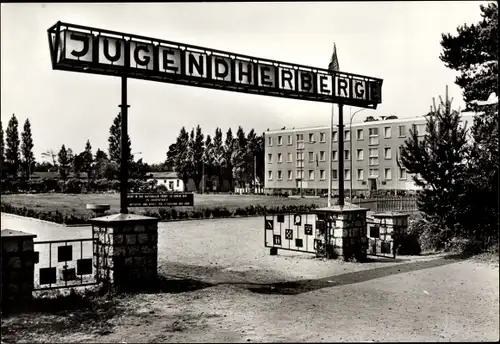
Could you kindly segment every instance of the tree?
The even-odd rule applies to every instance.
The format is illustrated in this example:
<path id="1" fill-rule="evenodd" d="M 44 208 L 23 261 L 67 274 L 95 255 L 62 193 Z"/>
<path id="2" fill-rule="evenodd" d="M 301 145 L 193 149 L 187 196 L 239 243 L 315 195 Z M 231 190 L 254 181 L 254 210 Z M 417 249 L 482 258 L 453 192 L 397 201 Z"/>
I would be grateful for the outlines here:
<path id="1" fill-rule="evenodd" d="M 108 139 L 109 145 L 108 152 L 110 161 L 115 161 L 120 167 L 121 159 L 121 113 L 118 114 L 113 121 L 113 123 L 110 128 L 109 132 L 110 134 Z M 134 159 L 131 153 L 131 144 L 130 137 L 127 137 L 128 161 L 130 163 L 132 163 Z"/>
<path id="2" fill-rule="evenodd" d="M 4 139 L 4 135 L 2 122 L 0 120 L 0 169 L 1 177 L 3 180 L 4 174 L 4 170 L 5 170 L 4 166 L 5 162 L 5 158 Z"/>
<path id="3" fill-rule="evenodd" d="M 230 190 L 234 190 L 233 175 L 233 171 L 232 158 L 235 147 L 234 138 L 230 127 L 226 133 L 226 138 L 224 144 L 224 156 L 222 168 L 222 173 L 226 180 L 228 180 L 230 186 Z"/>
<path id="4" fill-rule="evenodd" d="M 247 180 L 247 174 L 248 170 L 247 163 L 247 139 L 244 132 L 243 128 L 239 125 L 237 133 L 236 138 L 233 143 L 234 146 L 231 158 L 232 169 L 233 171 L 232 175 L 239 187 L 244 187 L 244 185 Z"/>
<path id="5" fill-rule="evenodd" d="M 85 150 L 80 154 L 82 159 L 82 170 L 86 172 L 87 174 L 88 179 L 91 179 L 92 175 L 93 163 L 94 161 L 92 153 L 92 148 L 89 140 L 88 139 L 85 146 Z"/>
<path id="6" fill-rule="evenodd" d="M 69 171 L 71 164 L 71 159 L 67 149 L 66 148 L 64 144 L 63 144 L 58 154 L 59 169 L 59 173 L 62 179 L 64 180 L 68 177 Z"/>
<path id="7" fill-rule="evenodd" d="M 401 153 L 401 160 L 408 172 L 414 174 L 413 179 L 416 185 L 422 188 L 417 200 L 419 208 L 432 223 L 437 224 L 436 228 L 442 232 L 437 234 L 442 244 L 458 233 L 453 232 L 456 224 L 464 223 L 463 215 L 460 211 L 466 189 L 466 185 L 464 181 L 468 178 L 466 166 L 468 155 L 467 130 L 465 126 L 460 127 L 460 112 L 451 109 L 451 102 L 446 94 L 445 102 L 441 101 L 438 108 L 434 107 L 427 118 L 426 131 L 423 137 L 419 137 L 419 133 L 414 128 L 410 130 L 410 137 L 406 140 Z"/>
<path id="8" fill-rule="evenodd" d="M 490 3 L 486 6 L 480 5 L 482 21 L 470 26 L 464 25 L 457 28 L 458 35 L 443 34 L 441 43 L 443 51 L 440 57 L 447 67 L 459 72 L 456 82 L 463 90 L 467 108 L 479 112 L 475 117 L 473 126 L 471 131 L 473 143 L 471 149 L 468 167 L 468 177 L 465 182 L 467 186 L 463 203 L 459 211 L 464 214 L 463 225 L 468 228 L 468 235 L 484 245 L 483 250 L 491 243 L 498 241 L 498 204 L 499 138 L 498 103 L 484 106 L 479 106 L 474 100 L 487 100 L 492 92 L 498 92 L 498 3 Z"/>
<path id="9" fill-rule="evenodd" d="M 465 24 L 457 28 L 458 35 L 454 36 L 448 33 L 442 35 L 441 44 L 443 48 L 440 58 L 448 68 L 458 71 L 459 73 L 456 79 L 456 84 L 463 88 L 465 102 L 470 106 L 471 100 L 487 99 L 492 92 L 497 92 L 498 86 L 498 4 L 492 2 L 486 6 L 480 5 L 482 19 L 479 23 L 470 25 Z"/>
<path id="10" fill-rule="evenodd" d="M 75 177 L 79 178 L 80 177 L 80 173 L 82 170 L 84 166 L 84 161 L 83 154 L 84 152 L 83 151 L 82 153 L 75 155 L 72 161 L 72 170 L 75 176 Z"/>
<path id="11" fill-rule="evenodd" d="M 22 156 L 22 164 L 25 175 L 29 180 L 30 178 L 35 166 L 35 159 L 34 155 L 33 150 L 34 145 L 31 131 L 31 127 L 29 119 L 26 119 L 21 136 L 22 138 L 21 150 Z"/>
<path id="12" fill-rule="evenodd" d="M 190 175 L 193 180 L 195 184 L 196 190 L 198 190 L 202 179 L 203 171 L 203 163 L 204 141 L 204 136 L 199 125 L 198 124 L 195 131 L 194 128 L 191 132 L 189 146 L 189 155 L 191 163 L 191 168 Z"/>
<path id="13" fill-rule="evenodd" d="M 186 186 L 190 177 L 191 161 L 189 159 L 189 155 L 188 151 L 189 147 L 189 135 L 184 127 L 182 127 L 176 141 L 175 146 L 174 152 L 176 153 L 173 159 L 174 169 L 177 173 L 179 178 L 184 182 Z"/>
<path id="14" fill-rule="evenodd" d="M 208 133 L 205 142 L 205 147 L 203 152 L 203 156 L 202 160 L 204 165 L 204 177 L 203 190 L 207 189 L 206 188 L 207 183 L 207 179 L 210 180 L 214 174 L 214 153 L 212 139 L 211 137 Z M 211 186 L 211 183 L 208 184 Z"/>
<path id="15" fill-rule="evenodd" d="M 94 168 L 95 177 L 98 178 L 105 178 L 106 165 L 109 163 L 109 160 L 106 153 L 103 151 L 99 149 L 98 148 L 95 154 L 95 160 L 94 158 L 95 163 Z"/>
<path id="16" fill-rule="evenodd" d="M 17 178 L 20 165 L 20 157 L 19 144 L 20 146 L 18 127 L 18 121 L 14 113 L 9 121 L 8 126 L 6 130 L 6 148 L 5 157 L 6 163 L 9 173 L 13 178 Z"/>
<path id="17" fill-rule="evenodd" d="M 53 151 L 55 150 L 49 149 L 47 150 L 40 155 L 45 158 L 50 158 L 52 162 L 52 171 L 57 171 L 57 162 L 56 157 L 57 159 L 57 153 Z"/>
<path id="18" fill-rule="evenodd" d="M 213 168 L 214 174 L 218 176 L 218 191 L 221 191 L 223 180 L 223 175 L 224 153 L 224 148 L 222 136 L 222 131 L 220 128 L 216 128 L 214 138 L 212 143 L 213 161 Z"/>

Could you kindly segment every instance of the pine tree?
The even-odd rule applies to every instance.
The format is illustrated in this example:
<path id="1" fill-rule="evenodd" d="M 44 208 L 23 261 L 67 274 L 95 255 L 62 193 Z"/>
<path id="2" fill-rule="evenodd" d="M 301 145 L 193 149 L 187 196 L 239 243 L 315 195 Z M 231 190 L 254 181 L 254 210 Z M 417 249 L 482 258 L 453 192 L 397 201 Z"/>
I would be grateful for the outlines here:
<path id="1" fill-rule="evenodd" d="M 224 144 L 224 158 L 222 167 L 222 171 L 225 178 L 229 183 L 231 192 L 234 190 L 233 175 L 233 171 L 232 158 L 235 147 L 235 143 L 231 128 L 230 127 L 226 133 L 226 138 Z"/>
<path id="2" fill-rule="evenodd" d="M 208 180 L 209 182 L 214 174 L 214 149 L 212 139 L 208 133 L 205 142 L 205 147 L 203 153 L 203 158 L 202 158 L 204 166 L 203 170 L 204 172 L 204 181 L 202 185 L 204 191 L 206 188 L 207 184 L 211 186 L 211 183 L 207 183 Z"/>
<path id="3" fill-rule="evenodd" d="M 201 127 L 197 125 L 194 135 L 192 138 L 192 143 L 191 147 L 192 151 L 192 177 L 195 183 L 197 191 L 199 189 L 202 178 L 203 170 L 203 163 L 204 141 L 204 136 L 202 132 Z"/>
<path id="4" fill-rule="evenodd" d="M 92 148 L 89 140 L 88 139 L 85 146 L 85 150 L 81 153 L 82 161 L 82 170 L 86 172 L 87 174 L 88 179 L 91 179 L 94 159 L 93 160 Z"/>
<path id="5" fill-rule="evenodd" d="M 68 177 L 71 164 L 71 158 L 64 144 L 63 144 L 58 154 L 59 169 L 59 173 L 62 179 L 64 180 Z"/>
<path id="6" fill-rule="evenodd" d="M 498 92 L 498 4 L 493 2 L 486 6 L 480 5 L 482 19 L 479 23 L 470 25 L 466 24 L 457 28 L 458 36 L 453 36 L 450 34 L 443 34 L 441 42 L 443 49 L 440 59 L 444 62 L 447 67 L 460 72 L 455 81 L 464 91 L 464 98 L 469 107 L 472 100 L 486 100 L 492 92 Z"/>
<path id="7" fill-rule="evenodd" d="M 245 165 L 246 161 L 247 153 L 247 139 L 244 132 L 243 127 L 239 126 L 237 131 L 236 140 L 234 140 L 234 147 L 231 158 L 231 163 L 233 167 L 233 177 L 236 181 L 239 187 L 243 187 L 246 180 L 246 175 L 247 169 Z"/>
<path id="8" fill-rule="evenodd" d="M 4 178 L 5 162 L 5 158 L 4 139 L 4 135 L 2 122 L 0 120 L 0 172 L 2 180 Z"/>
<path id="9" fill-rule="evenodd" d="M 26 119 L 21 136 L 22 138 L 21 148 L 22 158 L 22 164 L 25 175 L 29 180 L 35 167 L 35 159 L 33 151 L 33 147 L 34 147 L 30 123 L 29 119 Z"/>
<path id="10" fill-rule="evenodd" d="M 104 174 L 106 167 L 106 166 L 109 162 L 109 160 L 106 153 L 103 151 L 99 149 L 98 148 L 95 154 L 95 160 L 94 158 L 95 163 L 94 168 L 95 177 L 98 178 L 104 178 Z"/>
<path id="11" fill-rule="evenodd" d="M 175 171 L 178 175 L 181 180 L 183 180 L 185 186 L 187 186 L 188 181 L 190 177 L 191 166 L 191 162 L 189 158 L 189 135 L 184 127 L 182 127 L 176 141 L 175 146 L 175 150 L 176 154 L 173 162 L 175 167 Z"/>
<path id="12" fill-rule="evenodd" d="M 20 166 L 20 151 L 19 146 L 20 144 L 18 128 L 18 121 L 14 113 L 9 121 L 8 126 L 6 130 L 6 148 L 5 157 L 6 163 L 9 173 L 13 178 L 17 179 L 18 173 Z"/>
<path id="13" fill-rule="evenodd" d="M 493 2 L 486 6 L 480 5 L 482 20 L 478 23 L 470 25 L 464 25 L 457 28 L 458 35 L 443 34 L 441 44 L 443 48 L 441 59 L 447 67 L 459 72 L 456 82 L 463 90 L 467 108 L 480 113 L 475 117 L 472 131 L 473 143 L 469 160 L 467 185 L 461 208 L 457 210 L 463 215 L 462 225 L 468 229 L 469 237 L 484 245 L 483 250 L 493 242 L 498 242 L 498 208 L 499 132 L 498 103 L 482 107 L 474 103 L 475 100 L 487 100 L 493 91 L 498 93 L 498 4 Z"/>
<path id="14" fill-rule="evenodd" d="M 116 162 L 119 166 L 121 161 L 121 113 L 118 114 L 113 121 L 113 123 L 110 128 L 109 132 L 110 134 L 108 139 L 109 145 L 108 152 L 110 161 Z M 129 136 L 127 139 L 128 152 L 128 156 L 129 166 L 133 161 L 133 156 L 131 153 L 131 141 Z"/>
<path id="15" fill-rule="evenodd" d="M 410 129 L 410 137 L 406 140 L 401 153 L 402 162 L 407 171 L 414 174 L 413 179 L 416 185 L 423 189 L 418 197 L 418 207 L 432 223 L 437 224 L 436 228 L 442 231 L 439 238 L 441 244 L 461 233 L 453 232 L 456 224 L 463 223 L 462 215 L 458 210 L 463 201 L 466 190 L 465 180 L 468 178 L 466 166 L 469 149 L 467 141 L 467 128 L 460 125 L 460 112 L 451 109 L 451 102 L 446 94 L 445 102 L 441 100 L 439 108 L 433 108 L 427 119 L 426 132 L 421 138 L 415 129 Z"/>
<path id="16" fill-rule="evenodd" d="M 216 128 L 214 138 L 212 143 L 213 159 L 213 168 L 214 174 L 218 176 L 218 180 L 217 191 L 221 191 L 223 180 L 224 150 L 222 135 L 222 131 L 220 128 Z"/>

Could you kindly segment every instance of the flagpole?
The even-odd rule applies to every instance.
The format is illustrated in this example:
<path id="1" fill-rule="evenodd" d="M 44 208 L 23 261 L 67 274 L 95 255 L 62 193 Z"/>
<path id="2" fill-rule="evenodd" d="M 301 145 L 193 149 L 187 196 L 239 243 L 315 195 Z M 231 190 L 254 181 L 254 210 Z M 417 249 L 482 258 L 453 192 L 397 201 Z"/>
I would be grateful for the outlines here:
<path id="1" fill-rule="evenodd" d="M 333 143 L 332 145 L 333 137 L 333 122 L 334 108 L 334 104 L 332 103 L 331 115 L 330 122 L 330 130 L 329 151 L 329 174 L 328 195 L 328 207 L 331 207 L 331 203 L 332 185 L 332 164 L 333 156 L 332 158 L 333 152 Z"/>

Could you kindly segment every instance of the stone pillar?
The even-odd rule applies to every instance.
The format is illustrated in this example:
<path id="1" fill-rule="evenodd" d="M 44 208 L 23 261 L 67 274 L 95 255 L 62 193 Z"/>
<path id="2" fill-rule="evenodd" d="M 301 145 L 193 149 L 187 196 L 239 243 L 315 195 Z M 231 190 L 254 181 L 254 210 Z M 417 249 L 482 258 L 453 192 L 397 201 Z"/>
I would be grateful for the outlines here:
<path id="1" fill-rule="evenodd" d="M 375 222 L 375 224 L 379 226 L 379 235 L 381 240 L 384 241 L 389 242 L 390 247 L 389 245 L 388 249 L 393 255 L 395 257 L 398 248 L 404 236 L 406 236 L 408 231 L 408 214 L 386 212 L 388 213 L 379 213 L 373 215 Z"/>
<path id="2" fill-rule="evenodd" d="M 38 258 L 34 251 L 34 245 L 33 240 L 37 235 L 15 230 L 6 229 L 1 231 L 1 252 L 2 260 L 1 303 L 6 305 L 23 304 L 31 300 L 34 287 L 34 264 L 38 263 Z"/>
<path id="3" fill-rule="evenodd" d="M 139 289 L 150 286 L 157 279 L 158 253 L 157 245 L 158 239 L 158 219 L 134 214 L 115 214 L 91 219 L 94 242 L 94 266 L 96 267 L 98 280 L 112 285 L 121 290 Z"/>
<path id="4" fill-rule="evenodd" d="M 314 211 L 318 218 L 316 226 L 316 238 L 322 243 L 318 246 L 323 256 L 325 248 L 329 258 L 336 258 L 336 256 L 342 256 L 345 261 L 353 259 L 360 261 L 364 261 L 367 255 L 366 218 L 367 208 L 362 208 L 346 205 L 342 207 L 336 206 L 325 208 L 321 208 Z"/>

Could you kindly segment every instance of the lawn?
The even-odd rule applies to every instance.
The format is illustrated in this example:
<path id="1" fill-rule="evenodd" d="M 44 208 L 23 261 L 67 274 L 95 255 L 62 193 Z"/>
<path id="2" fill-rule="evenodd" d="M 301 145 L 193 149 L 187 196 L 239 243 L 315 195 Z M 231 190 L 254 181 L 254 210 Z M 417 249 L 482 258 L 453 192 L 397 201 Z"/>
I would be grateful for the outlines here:
<path id="1" fill-rule="evenodd" d="M 10 194 L 1 196 L 1 201 L 17 207 L 25 207 L 29 209 L 50 211 L 54 212 L 57 210 L 64 214 L 72 214 L 76 216 L 81 216 L 90 215 L 90 211 L 86 209 L 86 204 L 90 203 L 99 204 L 109 204 L 111 208 L 110 212 L 113 213 L 119 212 L 120 204 L 120 193 L 91 194 L 72 194 L 49 193 L 45 194 Z M 175 207 L 179 210 L 188 210 L 219 207 L 224 207 L 233 210 L 251 205 L 257 205 L 271 207 L 290 205 L 303 205 L 316 204 L 320 206 L 327 206 L 327 198 L 313 199 L 315 198 L 291 199 L 284 197 L 256 195 L 234 195 L 198 194 L 194 194 L 194 207 Z M 139 213 L 145 208 L 130 208 L 129 211 Z"/>

